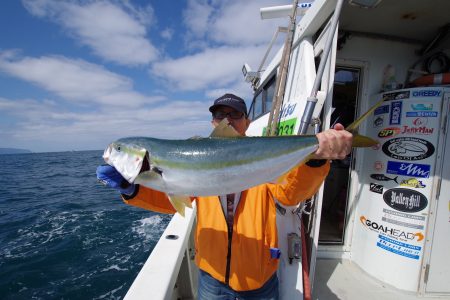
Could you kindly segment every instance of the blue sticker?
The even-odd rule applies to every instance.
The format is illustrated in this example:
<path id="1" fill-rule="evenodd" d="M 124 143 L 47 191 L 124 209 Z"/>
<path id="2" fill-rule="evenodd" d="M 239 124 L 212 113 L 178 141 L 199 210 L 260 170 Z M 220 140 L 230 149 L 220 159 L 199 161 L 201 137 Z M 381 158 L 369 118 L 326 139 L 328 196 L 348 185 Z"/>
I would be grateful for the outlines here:
<path id="1" fill-rule="evenodd" d="M 391 102 L 391 108 L 390 121 L 390 125 L 399 125 L 401 122 L 402 106 L 402 102 L 400 101 L 395 101 Z"/>
<path id="2" fill-rule="evenodd" d="M 408 112 L 406 113 L 406 117 L 436 117 L 438 116 L 438 112 L 434 111 L 417 111 L 413 112 Z"/>
<path id="3" fill-rule="evenodd" d="M 400 242 L 389 238 L 379 234 L 377 242 L 377 246 L 383 249 L 396 254 L 406 257 L 418 260 L 420 256 L 421 248 L 420 246 L 416 246 Z"/>
<path id="4" fill-rule="evenodd" d="M 413 91 L 412 96 L 415 97 L 438 97 L 441 95 L 441 91 L 439 90 L 421 90 L 417 91 Z"/>
<path id="5" fill-rule="evenodd" d="M 433 104 L 431 103 L 425 104 L 420 103 L 416 104 L 411 104 L 411 108 L 414 110 L 419 111 L 431 111 L 433 108 Z"/>
<path id="6" fill-rule="evenodd" d="M 389 105 L 384 105 L 382 106 L 381 106 L 375 109 L 374 114 L 375 115 L 383 114 L 388 113 L 389 113 Z"/>
<path id="7" fill-rule="evenodd" d="M 403 175 L 413 177 L 429 178 L 430 174 L 430 165 L 410 163 L 388 161 L 387 168 L 387 173 L 392 174 Z"/>

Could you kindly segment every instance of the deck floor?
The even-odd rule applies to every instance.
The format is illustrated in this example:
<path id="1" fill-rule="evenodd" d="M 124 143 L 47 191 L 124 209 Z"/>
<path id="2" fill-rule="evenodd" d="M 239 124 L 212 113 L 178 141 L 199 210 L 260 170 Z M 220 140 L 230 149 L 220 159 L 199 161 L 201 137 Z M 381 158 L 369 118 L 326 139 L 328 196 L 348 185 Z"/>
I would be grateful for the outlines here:
<path id="1" fill-rule="evenodd" d="M 450 296 L 446 297 L 428 296 L 418 296 L 415 294 L 396 289 L 371 277 L 355 264 L 347 260 L 327 259 L 317 259 L 316 272 L 313 291 L 313 295 L 312 299 L 331 300 L 337 299 L 346 300 L 377 300 L 381 299 L 386 300 L 442 299 L 450 299 Z"/>

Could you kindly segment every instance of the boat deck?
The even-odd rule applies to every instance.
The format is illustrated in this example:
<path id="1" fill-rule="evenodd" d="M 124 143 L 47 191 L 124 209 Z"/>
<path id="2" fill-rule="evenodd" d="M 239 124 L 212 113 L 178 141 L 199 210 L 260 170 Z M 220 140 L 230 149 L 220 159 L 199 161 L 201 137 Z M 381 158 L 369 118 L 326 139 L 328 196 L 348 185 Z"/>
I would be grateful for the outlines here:
<path id="1" fill-rule="evenodd" d="M 362 270 L 360 267 L 348 260 L 334 259 L 317 259 L 316 271 L 312 299 L 331 300 L 335 299 L 350 300 L 377 300 L 381 299 L 386 300 L 442 299 L 450 299 L 450 297 L 428 296 L 419 296 L 413 293 L 402 291 L 381 282 L 373 278 Z"/>

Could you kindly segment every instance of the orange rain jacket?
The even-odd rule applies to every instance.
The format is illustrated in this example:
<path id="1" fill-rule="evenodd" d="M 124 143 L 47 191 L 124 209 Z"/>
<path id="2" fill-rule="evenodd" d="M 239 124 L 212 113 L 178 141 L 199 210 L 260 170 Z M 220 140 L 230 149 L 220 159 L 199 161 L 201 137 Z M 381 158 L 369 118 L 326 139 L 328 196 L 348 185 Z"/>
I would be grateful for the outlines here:
<path id="1" fill-rule="evenodd" d="M 198 267 L 223 283 L 228 283 L 233 290 L 240 291 L 246 291 L 260 288 L 276 272 L 278 265 L 278 259 L 271 258 L 270 248 L 278 247 L 275 199 L 287 206 L 296 205 L 300 202 L 310 198 L 316 193 L 329 171 L 329 162 L 320 167 L 310 167 L 304 164 L 291 170 L 282 184 L 268 183 L 253 187 L 241 193 L 241 197 L 235 212 L 231 245 L 231 254 L 228 258 L 228 232 L 225 215 L 218 196 L 192 198 L 197 200 L 197 224 L 195 241 L 196 249 L 196 263 Z M 174 209 L 164 193 L 140 186 L 135 197 L 123 200 L 128 204 L 150 210 L 165 213 L 175 213 Z M 229 265 L 229 279 L 225 278 L 227 271 L 227 259 L 231 259 Z"/>

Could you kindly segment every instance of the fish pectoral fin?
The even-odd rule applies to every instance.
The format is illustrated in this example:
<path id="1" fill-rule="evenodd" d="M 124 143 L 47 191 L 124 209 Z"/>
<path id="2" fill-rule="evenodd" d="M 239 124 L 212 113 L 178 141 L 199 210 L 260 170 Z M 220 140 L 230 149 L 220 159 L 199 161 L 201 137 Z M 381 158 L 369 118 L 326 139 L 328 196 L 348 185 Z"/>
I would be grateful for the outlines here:
<path id="1" fill-rule="evenodd" d="M 241 137 L 241 135 L 229 124 L 227 119 L 225 118 L 216 126 L 210 135 L 210 137 Z"/>
<path id="2" fill-rule="evenodd" d="M 192 209 L 192 205 L 189 197 L 185 196 L 182 196 L 170 194 L 169 193 L 168 198 L 170 202 L 174 208 L 180 215 L 184 217 L 185 215 L 185 207 L 187 206 Z"/>
<path id="3" fill-rule="evenodd" d="M 352 147 L 371 147 L 376 145 L 380 143 L 379 142 L 367 136 L 356 134 L 353 135 Z"/>

